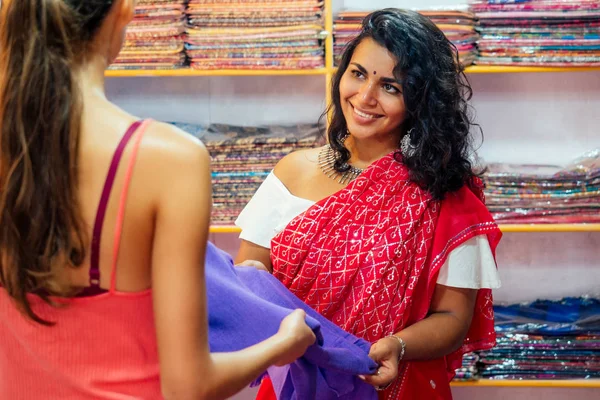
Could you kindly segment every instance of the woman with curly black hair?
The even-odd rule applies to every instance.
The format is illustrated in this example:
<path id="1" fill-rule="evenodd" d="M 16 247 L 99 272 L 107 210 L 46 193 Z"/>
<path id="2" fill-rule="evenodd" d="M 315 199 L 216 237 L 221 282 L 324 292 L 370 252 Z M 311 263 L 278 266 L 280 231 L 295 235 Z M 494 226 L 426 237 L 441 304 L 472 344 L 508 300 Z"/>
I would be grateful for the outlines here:
<path id="1" fill-rule="evenodd" d="M 382 392 L 381 399 L 451 399 L 449 384 L 464 352 L 491 347 L 495 343 L 491 290 L 500 286 L 493 254 L 502 235 L 483 203 L 482 185 L 470 161 L 472 121 L 468 112 L 471 90 L 458 63 L 457 50 L 429 19 L 409 10 L 385 9 L 366 16 L 361 33 L 347 46 L 332 85 L 331 121 L 328 130 L 328 144 L 322 148 L 296 152 L 282 159 L 235 222 L 242 228 L 242 241 L 238 261 L 259 260 L 297 296 L 345 330 L 373 343 L 370 356 L 381 365 L 377 374 L 363 378 Z M 259 399 L 274 398 L 268 381 L 262 384 Z"/>

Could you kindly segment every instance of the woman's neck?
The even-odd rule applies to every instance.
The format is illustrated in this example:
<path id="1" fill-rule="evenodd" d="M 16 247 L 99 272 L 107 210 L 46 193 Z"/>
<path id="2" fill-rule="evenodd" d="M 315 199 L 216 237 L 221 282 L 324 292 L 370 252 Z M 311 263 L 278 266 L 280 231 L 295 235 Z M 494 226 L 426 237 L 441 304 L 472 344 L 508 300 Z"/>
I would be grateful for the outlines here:
<path id="1" fill-rule="evenodd" d="M 358 168 L 366 168 L 374 162 L 395 150 L 399 147 L 394 137 L 385 138 L 385 140 L 381 140 L 378 138 L 373 138 L 359 139 L 352 136 L 349 136 L 345 143 L 346 148 L 350 151 L 351 155 L 349 162 L 352 165 Z"/>
<path id="2" fill-rule="evenodd" d="M 73 74 L 79 85 L 84 102 L 88 99 L 99 99 L 106 100 L 105 91 L 105 71 L 107 67 L 107 63 L 103 57 L 95 56 L 82 63 Z"/>

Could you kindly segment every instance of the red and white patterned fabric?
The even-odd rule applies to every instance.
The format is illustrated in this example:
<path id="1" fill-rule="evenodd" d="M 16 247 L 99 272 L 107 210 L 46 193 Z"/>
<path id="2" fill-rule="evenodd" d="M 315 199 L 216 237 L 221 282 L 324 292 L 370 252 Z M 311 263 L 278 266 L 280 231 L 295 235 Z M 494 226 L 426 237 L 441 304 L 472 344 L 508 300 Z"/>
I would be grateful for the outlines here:
<path id="1" fill-rule="evenodd" d="M 485 207 L 480 188 L 467 186 L 446 196 L 442 202 L 432 199 L 428 192 L 409 180 L 408 169 L 402 164 L 400 153 L 391 153 L 374 163 L 344 189 L 320 201 L 290 222 L 272 241 L 271 254 L 274 275 L 301 299 L 320 313 L 347 331 L 372 342 L 401 330 L 426 317 L 436 284 L 437 275 L 448 254 L 459 245 L 474 236 L 486 234 L 493 252 L 502 234 Z M 407 362 L 402 365 L 400 377 L 385 393 L 385 399 L 413 398 L 451 399 L 448 383 L 464 352 L 493 346 L 495 342 L 491 290 L 480 289 L 472 325 L 464 346 L 452 356 L 427 362 Z"/>

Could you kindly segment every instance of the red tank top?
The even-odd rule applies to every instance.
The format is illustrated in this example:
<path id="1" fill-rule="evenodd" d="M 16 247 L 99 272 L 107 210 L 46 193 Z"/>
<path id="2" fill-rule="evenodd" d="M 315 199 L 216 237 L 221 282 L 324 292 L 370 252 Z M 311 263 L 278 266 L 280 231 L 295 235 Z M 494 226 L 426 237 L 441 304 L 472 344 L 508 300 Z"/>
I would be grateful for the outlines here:
<path id="1" fill-rule="evenodd" d="M 115 287 L 116 265 L 128 189 L 138 148 L 148 123 L 137 121 L 127 130 L 113 156 L 101 197 L 94 226 L 91 247 L 90 287 L 85 290 L 82 296 L 69 299 L 58 299 L 65 307 L 51 307 L 32 294 L 30 300 L 34 310 L 40 317 L 55 322 L 55 326 L 47 327 L 32 322 L 19 312 L 5 290 L 0 287 L 0 399 L 22 400 L 45 399 L 101 399 L 106 400 L 161 399 L 157 350 L 151 290 L 134 293 L 118 292 Z M 110 286 L 108 291 L 99 287 L 99 255 L 101 232 L 110 194 L 121 157 L 127 144 L 137 131 L 131 158 L 128 164 L 123 189 L 120 198 L 114 238 Z"/>

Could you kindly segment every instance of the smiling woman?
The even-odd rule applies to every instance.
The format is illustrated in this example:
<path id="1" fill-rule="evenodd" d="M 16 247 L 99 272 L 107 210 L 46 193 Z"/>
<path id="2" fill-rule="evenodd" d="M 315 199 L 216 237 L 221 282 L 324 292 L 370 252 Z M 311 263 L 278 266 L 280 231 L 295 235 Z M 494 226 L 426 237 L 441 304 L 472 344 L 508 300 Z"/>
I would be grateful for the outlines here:
<path id="1" fill-rule="evenodd" d="M 356 47 L 349 66 L 341 77 L 339 93 L 341 108 L 348 130 L 351 134 L 347 145 L 361 149 L 360 142 L 365 140 L 379 144 L 377 152 L 383 154 L 397 149 L 403 133 L 399 128 L 406 118 L 406 109 L 401 88 L 401 80 L 394 78 L 394 70 L 398 60 L 384 47 L 371 38 L 366 38 Z M 359 163 L 360 159 L 357 155 L 350 159 L 350 163 Z M 379 69 L 381 73 L 378 77 L 375 68 Z M 369 69 L 375 72 L 369 74 Z"/>
<path id="2" fill-rule="evenodd" d="M 371 83 L 377 82 L 374 72 L 370 78 L 367 71 L 378 71 L 383 77 L 377 86 L 387 93 L 398 94 L 401 100 L 395 102 L 380 95 L 376 100 L 382 106 L 402 102 L 403 116 L 391 129 L 396 129 L 394 148 L 399 146 L 401 138 L 415 150 L 409 155 L 404 153 L 404 162 L 410 171 L 411 179 L 425 188 L 437 199 L 442 199 L 447 192 L 455 191 L 475 175 L 468 156 L 472 149 L 470 129 L 479 127 L 473 122 L 469 112 L 469 103 L 472 92 L 467 80 L 458 63 L 456 50 L 439 29 L 427 18 L 419 14 L 401 10 L 384 10 L 374 13 L 365 18 L 363 31 L 346 47 L 332 85 L 332 119 L 328 132 L 329 143 L 340 155 L 336 168 L 340 171 L 346 168 L 345 163 L 360 162 L 349 147 L 354 140 L 344 140 L 348 132 L 352 138 L 359 134 L 347 108 L 349 102 L 365 114 L 376 112 L 368 108 L 370 104 L 374 104 L 373 92 L 364 93 Z M 357 88 L 347 85 L 348 71 L 354 76 L 361 75 L 367 84 L 361 92 L 368 103 L 362 103 L 366 110 L 347 97 L 353 93 L 346 88 Z M 362 71 L 355 63 L 361 64 Z"/>
<path id="3" fill-rule="evenodd" d="M 360 35 L 347 46 L 332 84 L 332 103 L 324 115 L 333 115 L 327 132 L 328 144 L 322 148 L 295 152 L 281 160 L 235 222 L 242 230 L 238 261 L 259 260 L 299 298 L 345 330 L 373 343 L 370 356 L 380 364 L 378 374 L 364 378 L 381 391 L 381 399 L 451 399 L 449 382 L 465 351 L 490 347 L 495 341 L 490 289 L 500 286 L 494 256 L 501 234 L 482 201 L 481 182 L 469 161 L 472 123 L 468 111 L 471 90 L 459 66 L 456 49 L 430 20 L 414 12 L 387 8 L 366 16 Z M 275 399 L 266 380 L 259 393 L 259 399 Z"/>

